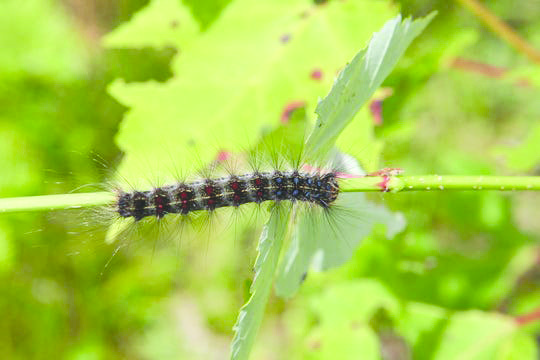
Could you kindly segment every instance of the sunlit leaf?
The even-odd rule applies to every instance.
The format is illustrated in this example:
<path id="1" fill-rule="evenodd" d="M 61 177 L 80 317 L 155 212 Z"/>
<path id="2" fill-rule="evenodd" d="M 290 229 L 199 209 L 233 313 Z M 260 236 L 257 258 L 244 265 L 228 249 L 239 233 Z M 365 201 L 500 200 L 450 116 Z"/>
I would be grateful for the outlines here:
<path id="1" fill-rule="evenodd" d="M 515 338 L 519 331 L 518 325 L 514 319 L 500 314 L 490 313 L 485 313 L 478 311 L 469 311 L 455 314 L 450 320 L 443 334 L 438 348 L 433 358 L 437 360 L 454 359 L 472 359 L 477 360 L 486 359 L 517 359 L 516 355 L 519 354 L 519 359 L 536 359 L 536 349 L 531 349 L 530 342 L 525 338 Z M 520 348 L 526 350 L 520 354 Z"/>
<path id="2" fill-rule="evenodd" d="M 121 25 L 112 32 L 106 35 L 103 39 L 104 46 L 112 48 L 140 48 L 147 47 L 162 48 L 168 46 L 183 50 L 199 35 L 199 26 L 191 14 L 189 9 L 179 0 L 153 0 L 147 7 L 135 14 L 129 22 Z"/>
<path id="3" fill-rule="evenodd" d="M 286 121 L 284 114 L 292 103 L 305 103 L 307 115 L 312 117 L 317 99 L 327 93 L 337 72 L 387 19 L 396 13 L 385 1 L 330 2 L 321 7 L 308 0 L 264 1 L 238 0 L 228 5 L 208 29 L 175 57 L 172 64 L 173 78 L 165 83 L 148 82 L 127 84 L 121 81 L 114 82 L 110 87 L 110 93 L 120 102 L 129 108 L 118 134 L 117 143 L 126 155 L 119 169 L 122 176 L 131 179 L 166 168 L 179 169 L 183 172 L 189 172 L 199 165 L 208 163 L 220 149 L 238 151 L 253 147 L 262 132 L 274 128 Z"/>
<path id="4" fill-rule="evenodd" d="M 503 155 L 506 159 L 506 164 L 511 169 L 521 171 L 529 171 L 540 163 L 540 125 L 536 124 L 528 132 L 521 143 L 519 145 L 512 147 L 505 146 L 505 147 L 500 146 L 496 148 L 495 153 Z"/>
<path id="5" fill-rule="evenodd" d="M 82 35 L 74 30 L 74 25 L 59 2 L 51 0 L 28 0 L 23 2 L 15 0 L 2 0 L 0 4 L 0 60 L 0 76 L 9 77 L 26 76 L 30 75 L 54 79 L 55 82 L 79 79 L 87 75 L 88 57 L 88 52 L 85 47 Z"/>

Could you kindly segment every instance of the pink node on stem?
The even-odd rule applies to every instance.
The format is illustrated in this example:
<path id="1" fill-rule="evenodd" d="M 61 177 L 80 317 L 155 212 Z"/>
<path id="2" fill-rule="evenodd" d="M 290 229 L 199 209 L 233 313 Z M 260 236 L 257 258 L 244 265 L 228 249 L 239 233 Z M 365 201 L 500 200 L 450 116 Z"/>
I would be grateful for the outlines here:
<path id="1" fill-rule="evenodd" d="M 384 175 L 383 178 L 383 180 L 376 185 L 381 189 L 382 192 L 388 192 L 389 190 L 389 186 L 390 176 L 386 175 Z"/>

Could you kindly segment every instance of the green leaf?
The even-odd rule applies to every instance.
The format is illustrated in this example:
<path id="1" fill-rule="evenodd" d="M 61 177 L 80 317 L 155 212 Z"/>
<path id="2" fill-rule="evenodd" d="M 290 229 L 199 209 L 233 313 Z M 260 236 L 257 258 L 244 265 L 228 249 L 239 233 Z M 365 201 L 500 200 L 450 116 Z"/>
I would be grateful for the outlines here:
<path id="1" fill-rule="evenodd" d="M 414 348 L 414 358 L 423 359 L 498 359 L 502 360 L 519 359 L 537 359 L 537 351 L 534 338 L 519 329 L 514 319 L 503 315 L 476 311 L 461 312 L 455 313 L 451 316 L 448 310 L 432 305 L 413 302 L 407 304 L 399 317 L 398 324 L 399 331 Z"/>
<path id="2" fill-rule="evenodd" d="M 42 180 L 40 177 L 40 170 L 34 158 L 32 162 L 33 151 L 27 150 L 28 154 L 23 158 L 20 148 L 31 149 L 32 147 L 28 140 L 18 132 L 16 128 L 10 124 L 10 119 L 8 114 L 4 115 L 0 113 L 0 121 L 3 125 L 0 129 L 0 152 L 2 155 L 0 158 L 0 167 L 6 170 L 0 178 L 0 197 L 14 196 L 26 192 L 30 189 L 35 189 Z M 22 106 L 15 109 L 19 112 L 18 116 L 22 111 Z"/>
<path id="3" fill-rule="evenodd" d="M 227 5 L 234 0 L 207 0 L 203 1 L 197 0 L 183 0 L 185 5 L 190 7 L 193 14 L 198 20 L 204 30 L 219 16 L 222 11 Z"/>
<path id="4" fill-rule="evenodd" d="M 513 147 L 498 147 L 495 149 L 495 153 L 505 156 L 508 168 L 519 171 L 528 171 L 532 169 L 540 163 L 540 125 L 538 124 L 531 127 L 523 141 L 520 145 Z"/>
<path id="5" fill-rule="evenodd" d="M 353 119 L 358 111 L 373 94 L 390 72 L 413 39 L 419 35 L 434 17 L 435 12 L 424 18 L 413 21 L 409 18 L 402 21 L 400 15 L 387 22 L 379 32 L 374 34 L 367 48 L 356 55 L 351 62 L 339 75 L 332 89 L 326 98 L 319 103 L 315 111 L 319 116 L 314 130 L 310 136 L 306 145 L 309 158 L 318 158 L 328 152 L 334 145 L 339 135 Z"/>
<path id="6" fill-rule="evenodd" d="M 254 267 L 255 273 L 255 277 L 250 290 L 252 295 L 249 300 L 241 309 L 236 323 L 234 327 L 235 335 L 231 348 L 231 359 L 247 359 L 249 355 L 262 320 L 272 285 L 280 254 L 283 242 L 287 234 L 289 221 L 290 207 L 281 206 L 277 205 L 272 212 L 269 221 L 265 226 L 261 235 L 258 247 L 258 255 Z"/>
<path id="7" fill-rule="evenodd" d="M 103 38 L 103 46 L 111 48 L 137 48 L 150 47 L 161 48 L 169 46 L 184 50 L 200 33 L 199 26 L 191 14 L 190 10 L 178 0 L 153 0 L 151 3 L 141 10 L 127 23 L 121 25 Z"/>
<path id="8" fill-rule="evenodd" d="M 316 326 L 312 328 L 306 336 L 307 341 L 297 340 L 300 344 L 305 343 L 302 358 L 325 359 L 333 358 L 338 359 L 381 359 L 381 351 L 378 337 L 375 331 L 370 327 L 370 322 L 382 308 L 392 319 L 398 315 L 400 307 L 398 300 L 379 281 L 368 279 L 362 279 L 331 285 L 321 294 L 311 299 L 309 308 L 315 317 Z"/>
<path id="9" fill-rule="evenodd" d="M 116 80 L 108 90 L 117 100 L 129 108 L 122 123 L 116 141 L 125 154 L 119 170 L 120 176 L 132 180 L 167 169 L 178 169 L 185 172 L 193 171 L 194 163 L 207 164 L 221 148 L 233 152 L 252 148 L 262 132 L 276 127 L 283 122 L 282 117 L 287 106 L 295 102 L 305 102 L 307 115 L 311 117 L 318 98 L 326 94 L 332 83 L 334 75 L 356 52 L 395 10 L 383 1 L 330 2 L 324 6 L 314 6 L 312 1 L 306 0 L 269 1 L 237 0 L 227 6 L 213 24 L 174 59 L 172 66 L 174 77 L 166 83 L 149 82 L 128 84 Z M 312 78 L 313 71 L 321 72 L 321 79 Z M 137 41 L 133 35 L 126 35 L 125 41 Z"/>
<path id="10" fill-rule="evenodd" d="M 540 87 L 540 67 L 537 65 L 528 65 L 524 66 L 518 67 L 509 71 L 506 75 L 504 79 L 512 83 L 524 84 L 531 85 L 536 87 Z"/>
<path id="11" fill-rule="evenodd" d="M 501 264 L 501 271 L 497 275 L 492 277 L 489 282 L 482 286 L 478 283 L 476 291 L 477 303 L 487 306 L 503 299 L 510 294 L 520 280 L 525 274 L 536 266 L 537 262 L 537 257 L 535 252 L 537 247 L 536 245 L 529 245 L 516 249 L 506 264 Z"/>
<path id="12" fill-rule="evenodd" d="M 342 265 L 352 257 L 362 238 L 370 234 L 375 224 L 383 224 L 387 226 L 387 237 L 390 238 L 404 229 L 405 223 L 403 216 L 399 213 L 393 213 L 384 207 L 367 201 L 362 193 L 340 193 L 334 208 L 327 211 L 320 209 L 313 209 L 307 214 L 299 215 L 298 223 L 290 245 L 281 263 L 278 277 L 276 281 L 276 292 L 279 296 L 286 297 L 292 296 L 301 284 L 302 279 L 309 270 L 321 271 Z"/>
<path id="13" fill-rule="evenodd" d="M 440 344 L 433 358 L 437 360 L 454 359 L 468 360 L 493 359 L 505 360 L 510 359 L 516 359 L 518 353 L 520 359 L 536 359 L 536 350 L 531 348 L 530 344 L 532 340 L 529 336 L 519 333 L 518 325 L 514 319 L 500 314 L 475 311 L 455 313 L 450 320 L 447 327 L 442 336 Z M 520 348 L 525 351 L 520 355 Z"/>
<path id="14" fill-rule="evenodd" d="M 532 336 L 523 332 L 518 331 L 518 332 L 505 342 L 501 349 L 497 359 L 513 360 L 517 360 L 528 359 L 535 360 L 539 358 L 539 353 L 536 339 Z"/>
<path id="15" fill-rule="evenodd" d="M 345 324 L 322 325 L 313 330 L 306 339 L 307 347 L 302 358 L 314 359 L 351 359 L 376 360 L 381 359 L 381 353 L 379 341 L 376 333 L 370 327 L 365 324 L 353 324 L 349 323 Z"/>
<path id="16" fill-rule="evenodd" d="M 29 77 L 33 76 L 51 78 L 56 83 L 64 81 L 71 81 L 85 77 L 88 70 L 88 55 L 84 40 L 73 24 L 60 2 L 51 0 L 29 0 L 22 2 L 15 0 L 1 0 L 0 5 L 0 62 L 0 75 L 5 83 L 6 77 Z"/>
<path id="17" fill-rule="evenodd" d="M 443 308 L 429 304 L 414 302 L 409 302 L 404 307 L 398 318 L 396 326 L 397 331 L 404 337 L 413 349 L 415 359 L 431 359 L 442 334 L 448 321 L 449 311 Z"/>
<path id="18" fill-rule="evenodd" d="M 9 229 L 3 222 L 0 222 L 0 274 L 6 273 L 13 268 L 14 264 L 16 263 L 15 258 L 15 253 L 14 238 Z"/>
<path id="19" fill-rule="evenodd" d="M 324 293 L 313 299 L 311 307 L 322 323 L 334 323 L 349 322 L 353 319 L 357 321 L 368 322 L 376 314 L 377 310 L 383 308 L 393 316 L 397 316 L 401 307 L 396 297 L 383 285 L 379 281 L 372 279 L 359 279 L 332 285 L 325 290 Z"/>

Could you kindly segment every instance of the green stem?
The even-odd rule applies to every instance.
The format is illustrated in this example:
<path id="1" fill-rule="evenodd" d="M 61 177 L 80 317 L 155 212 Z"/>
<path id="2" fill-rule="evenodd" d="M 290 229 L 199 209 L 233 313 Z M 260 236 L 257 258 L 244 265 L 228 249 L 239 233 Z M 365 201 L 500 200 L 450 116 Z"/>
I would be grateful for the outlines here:
<path id="1" fill-rule="evenodd" d="M 346 192 L 387 191 L 391 192 L 410 191 L 453 190 L 497 190 L 501 191 L 524 190 L 540 190 L 540 177 L 538 176 L 458 176 L 448 175 L 442 176 L 436 175 L 427 175 L 423 176 L 406 176 L 368 177 L 348 179 L 342 179 L 340 182 L 340 190 Z"/>
<path id="2" fill-rule="evenodd" d="M 109 204 L 113 202 L 115 198 L 115 194 L 108 192 L 96 192 L 92 193 L 65 194 L 55 195 L 50 195 L 8 198 L 0 199 L 0 213 L 27 211 L 42 211 L 53 210 L 72 209 L 95 206 L 101 206 Z"/>
<path id="3" fill-rule="evenodd" d="M 340 191 L 347 192 L 386 192 L 448 190 L 497 190 L 501 191 L 524 190 L 540 191 L 540 176 L 458 176 L 448 175 L 444 176 L 434 175 L 426 175 L 424 176 L 369 176 L 358 178 L 340 179 Z M 56 210 L 111 205 L 115 199 L 115 194 L 107 192 L 96 192 L 94 193 L 66 194 L 8 198 L 0 199 L 0 213 L 28 211 L 39 211 Z"/>

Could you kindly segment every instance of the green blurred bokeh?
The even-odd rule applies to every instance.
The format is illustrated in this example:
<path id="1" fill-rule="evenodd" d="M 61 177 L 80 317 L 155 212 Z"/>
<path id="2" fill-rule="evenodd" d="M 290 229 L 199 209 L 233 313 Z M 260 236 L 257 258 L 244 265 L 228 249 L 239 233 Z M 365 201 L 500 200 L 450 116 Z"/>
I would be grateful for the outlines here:
<path id="1" fill-rule="evenodd" d="M 456 349 L 470 349 L 471 358 L 492 358 L 497 350 L 500 359 L 534 359 L 538 352 L 535 340 L 540 329 L 538 322 L 516 327 L 513 318 L 540 308 L 538 253 L 540 194 L 460 193 L 421 193 L 377 196 L 373 199 L 403 213 L 409 223 L 405 232 L 387 241 L 381 228 L 368 238 L 345 267 L 322 274 L 310 274 L 297 297 L 289 301 L 272 298 L 253 358 L 360 358 L 410 359 L 461 358 Z M 247 299 L 255 251 L 253 242 L 224 243 L 211 236 L 196 244 L 140 244 L 120 249 L 104 243 L 104 229 L 85 228 L 82 215 L 75 211 L 57 214 L 25 213 L 0 216 L 0 354 L 4 359 L 137 359 L 226 358 L 238 309 Z M 173 49 L 103 50 L 99 39 L 144 7 L 148 1 L 3 0 L 0 4 L 0 197 L 67 193 L 79 187 L 105 183 L 121 157 L 114 138 L 125 109 L 108 95 L 105 87 L 117 77 L 127 82 L 169 79 Z M 540 159 L 540 103 L 538 99 L 539 72 L 528 60 L 482 26 L 478 19 L 451 1 L 404 0 L 395 2 L 404 14 L 423 15 L 436 8 L 438 17 L 407 54 L 385 83 L 394 93 L 382 102 L 382 124 L 375 127 L 376 138 L 385 142 L 382 167 L 401 167 L 409 174 L 538 174 Z M 540 2 L 488 1 L 490 8 L 539 49 L 540 45 Z M 229 0 L 202 1 L 186 0 L 203 31 L 211 26 Z M 257 238 L 257 233 L 242 238 Z"/>

